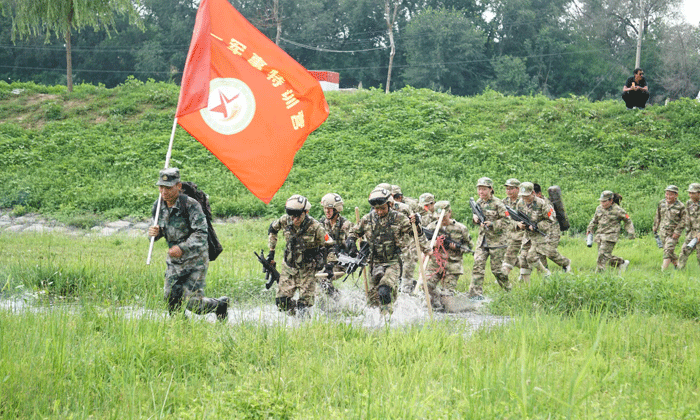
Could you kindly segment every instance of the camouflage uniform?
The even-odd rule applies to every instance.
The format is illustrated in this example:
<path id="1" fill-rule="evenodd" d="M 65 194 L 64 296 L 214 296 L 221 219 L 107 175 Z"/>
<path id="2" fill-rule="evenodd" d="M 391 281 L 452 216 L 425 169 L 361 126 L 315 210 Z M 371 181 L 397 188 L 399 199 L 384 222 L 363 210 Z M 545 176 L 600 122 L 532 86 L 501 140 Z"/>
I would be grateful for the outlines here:
<path id="1" fill-rule="evenodd" d="M 510 223 L 505 206 L 501 200 L 492 195 L 488 202 L 480 198 L 475 202 L 481 207 L 486 221 L 492 224 L 487 228 L 483 225 L 479 225 L 479 232 L 475 249 L 471 283 L 469 289 L 469 297 L 483 296 L 483 284 L 487 259 L 490 259 L 491 270 L 499 285 L 506 290 L 510 290 L 511 286 L 507 277 L 502 271 L 502 266 L 506 243 L 507 233 Z M 491 180 L 487 178 L 481 178 L 476 186 L 488 186 L 493 190 Z"/>
<path id="2" fill-rule="evenodd" d="M 700 203 L 690 199 L 685 203 L 686 211 L 686 220 L 685 224 L 686 232 L 686 238 L 681 250 L 681 254 L 678 261 L 678 268 L 680 269 L 684 268 L 690 255 L 695 251 L 700 265 L 700 246 L 696 245 L 692 248 L 688 248 L 688 244 L 695 238 L 700 239 Z M 694 183 L 689 186 L 688 193 L 700 193 L 700 184 Z"/>
<path id="3" fill-rule="evenodd" d="M 541 249 L 541 255 L 540 259 L 544 266 L 547 267 L 547 259 L 549 255 L 554 255 L 557 259 L 561 260 L 562 257 L 557 248 L 561 239 L 561 231 L 560 226 L 556 218 L 556 212 L 550 200 L 545 197 L 540 197 L 545 201 L 546 205 L 552 208 L 555 219 L 554 223 L 547 223 L 540 229 L 547 235 Z"/>
<path id="4" fill-rule="evenodd" d="M 410 241 L 401 251 L 402 268 L 401 285 L 400 290 L 405 293 L 410 293 L 414 288 L 416 281 L 414 280 L 415 274 L 415 270 L 417 263 L 417 253 L 414 241 Z M 392 197 L 390 200 L 390 208 L 409 217 L 412 213 L 409 206 L 403 202 L 397 201 Z M 401 192 L 399 186 L 391 186 L 392 194 L 400 194 Z"/>
<path id="5" fill-rule="evenodd" d="M 164 199 L 161 200 L 157 224 L 159 231 L 154 240 L 165 238 L 169 249 L 177 245 L 182 251 L 182 257 L 172 257 L 168 254 L 166 258 L 166 267 L 164 285 L 164 298 L 168 302 L 170 311 L 176 311 L 185 300 L 187 309 L 195 313 L 202 314 L 217 311 L 217 316 L 225 318 L 229 299 L 225 297 L 218 299 L 204 297 L 205 280 L 209 264 L 208 241 L 208 227 L 205 215 L 199 202 L 188 196 L 181 193 L 172 207 L 168 207 Z M 160 178 L 157 184 L 170 187 L 180 182 L 180 176 L 178 168 L 170 168 L 160 171 Z M 155 218 L 157 200 L 153 206 L 152 213 Z"/>
<path id="6" fill-rule="evenodd" d="M 274 250 L 278 241 L 277 234 L 282 229 L 286 242 L 286 244 L 276 299 L 281 309 L 290 309 L 291 300 L 297 290 L 299 291 L 299 297 L 295 305 L 298 308 L 313 306 L 316 292 L 317 281 L 315 274 L 324 267 L 321 247 L 325 245 L 326 231 L 320 223 L 307 214 L 299 227 L 294 226 L 291 216 L 286 214 L 271 223 L 269 230 L 269 249 Z"/>
<path id="7" fill-rule="evenodd" d="M 523 240 L 525 236 L 525 232 L 519 229 L 514 221 L 510 219 L 510 225 L 507 230 L 507 246 L 504 254 L 503 263 L 503 273 L 510 272 L 511 269 L 516 266 L 521 268 L 521 270 L 528 270 L 529 266 L 524 255 L 520 255 Z M 517 200 L 513 200 L 507 197 L 502 200 L 505 206 L 507 206 L 514 209 L 517 203 Z"/>
<path id="8" fill-rule="evenodd" d="M 374 210 L 362 217 L 358 223 L 350 229 L 349 238 L 353 242 L 360 238 L 366 238 L 370 244 L 369 269 L 370 273 L 368 293 L 368 301 L 370 305 L 377 306 L 381 304 L 378 293 L 379 286 L 386 285 L 391 289 L 392 301 L 396 300 L 398 283 L 402 272 L 400 255 L 403 249 L 407 247 L 414 241 L 412 228 L 409 217 L 390 208 L 384 217 L 379 217 Z M 422 242 L 425 243 L 425 237 L 421 234 Z"/>
<path id="9" fill-rule="evenodd" d="M 664 260 L 668 260 L 675 265 L 677 262 L 677 257 L 675 253 L 675 249 L 678 242 L 678 237 L 682 234 L 685 227 L 686 213 L 685 205 L 676 199 L 673 204 L 669 205 L 666 199 L 662 199 L 658 204 L 653 223 L 653 232 L 659 234 L 663 244 L 663 256 Z M 673 191 L 674 187 L 677 194 L 678 188 L 672 185 L 666 188 L 667 191 Z M 678 236 L 677 238 L 673 238 L 674 233 Z"/>
<path id="10" fill-rule="evenodd" d="M 570 268 L 571 261 L 567 258 L 561 255 L 556 249 L 552 250 L 551 247 L 547 247 L 546 237 L 534 231 L 526 229 L 521 252 L 525 254 L 528 264 L 532 267 L 536 267 L 547 275 L 551 274 L 544 266 L 541 261 L 541 256 L 544 255 L 563 268 L 568 272 Z M 527 215 L 531 222 L 543 232 L 551 231 L 550 225 L 557 222 L 554 210 L 544 199 L 534 196 L 531 203 L 527 204 L 521 196 L 534 194 L 533 188 L 533 184 L 528 182 L 522 182 L 521 187 L 520 198 L 517 203 L 515 209 Z"/>
<path id="11" fill-rule="evenodd" d="M 451 218 L 447 226 L 440 226 L 439 231 L 437 228 L 437 221 L 432 222 L 426 229 L 433 230 L 434 234 L 439 235 L 435 243 L 436 244 L 430 257 L 426 272 L 428 290 L 431 296 L 431 302 L 439 302 L 439 296 L 436 290 L 438 282 L 442 282 L 442 293 L 446 295 L 454 295 L 459 278 L 463 273 L 463 251 L 459 249 L 453 249 L 443 242 L 445 237 L 470 248 L 474 248 L 467 227 Z"/>
<path id="12" fill-rule="evenodd" d="M 609 208 L 605 209 L 601 203 L 596 209 L 594 215 L 587 228 L 587 234 L 596 233 L 594 241 L 598 244 L 598 254 L 596 271 L 600 271 L 605 270 L 607 264 L 613 267 L 618 267 L 624 264 L 625 260 L 612 254 L 613 249 L 619 238 L 621 226 L 619 222 L 623 222 L 626 231 L 632 240 L 635 235 L 634 226 L 629 216 L 625 210 L 614 202 Z M 599 201 L 605 201 L 614 199 L 612 191 L 603 191 Z"/>

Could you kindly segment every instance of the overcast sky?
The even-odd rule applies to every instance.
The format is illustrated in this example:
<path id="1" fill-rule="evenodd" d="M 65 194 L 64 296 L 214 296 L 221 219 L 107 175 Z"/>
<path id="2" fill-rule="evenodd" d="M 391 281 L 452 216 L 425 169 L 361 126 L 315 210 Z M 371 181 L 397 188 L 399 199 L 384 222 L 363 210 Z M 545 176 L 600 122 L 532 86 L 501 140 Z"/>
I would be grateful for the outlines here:
<path id="1" fill-rule="evenodd" d="M 684 0 L 684 4 L 682 8 L 685 18 L 686 22 L 697 26 L 700 21 L 700 0 Z"/>

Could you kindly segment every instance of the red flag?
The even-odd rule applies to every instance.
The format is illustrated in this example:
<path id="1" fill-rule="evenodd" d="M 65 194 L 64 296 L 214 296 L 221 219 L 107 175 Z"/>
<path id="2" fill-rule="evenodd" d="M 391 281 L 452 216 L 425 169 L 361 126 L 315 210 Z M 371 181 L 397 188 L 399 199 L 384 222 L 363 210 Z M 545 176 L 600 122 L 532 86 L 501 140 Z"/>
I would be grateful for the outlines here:
<path id="1" fill-rule="evenodd" d="M 176 116 L 180 125 L 215 155 L 257 197 L 267 204 L 283 184 L 292 166 L 295 153 L 300 149 L 308 135 L 321 125 L 328 116 L 329 109 L 319 82 L 312 77 L 307 70 L 261 33 L 225 0 L 202 0 L 198 10 L 191 44 L 185 66 Z"/>

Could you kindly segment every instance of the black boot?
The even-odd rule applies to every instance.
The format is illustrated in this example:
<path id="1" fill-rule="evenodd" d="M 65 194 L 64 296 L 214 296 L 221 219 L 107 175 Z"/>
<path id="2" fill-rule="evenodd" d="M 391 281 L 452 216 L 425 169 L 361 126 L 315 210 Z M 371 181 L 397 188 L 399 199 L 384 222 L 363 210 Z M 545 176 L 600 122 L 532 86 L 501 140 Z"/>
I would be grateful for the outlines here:
<path id="1" fill-rule="evenodd" d="M 286 312 L 293 311 L 295 307 L 295 302 L 289 297 L 279 297 L 281 298 L 276 298 L 276 304 L 279 310 L 282 311 Z"/>
<path id="2" fill-rule="evenodd" d="M 216 310 L 215 309 L 216 315 L 218 320 L 223 321 L 227 318 L 228 313 L 227 313 L 229 301 L 229 297 L 223 296 L 216 299 L 218 300 L 218 304 Z"/>

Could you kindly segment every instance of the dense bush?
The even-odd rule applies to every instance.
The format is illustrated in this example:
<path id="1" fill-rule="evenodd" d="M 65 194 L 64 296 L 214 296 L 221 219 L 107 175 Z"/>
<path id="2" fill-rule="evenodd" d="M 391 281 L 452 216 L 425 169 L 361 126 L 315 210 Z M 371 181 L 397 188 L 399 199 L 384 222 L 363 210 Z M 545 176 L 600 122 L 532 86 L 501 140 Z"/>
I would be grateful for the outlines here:
<path id="1" fill-rule="evenodd" d="M 667 184 L 678 184 L 684 192 L 689 183 L 698 181 L 700 149 L 700 112 L 696 101 L 683 100 L 628 113 L 620 101 L 591 102 L 579 97 L 551 100 L 541 96 L 511 98 L 492 91 L 473 97 L 459 97 L 431 91 L 406 88 L 388 95 L 378 90 L 327 93 L 331 116 L 311 135 L 297 155 L 289 178 L 268 207 L 254 197 L 221 163 L 181 128 L 176 133 L 171 165 L 181 167 L 185 179 L 194 181 L 212 196 L 212 209 L 217 216 L 254 216 L 279 214 L 288 195 L 301 192 L 316 204 L 327 191 L 342 194 L 349 210 L 355 206 L 368 211 L 366 196 L 376 183 L 385 182 L 401 185 L 405 195 L 417 198 L 422 192 L 433 192 L 438 199 L 451 199 L 457 220 L 468 218 L 468 198 L 475 195 L 475 181 L 483 175 L 495 179 L 497 195 L 503 196 L 502 182 L 511 177 L 540 183 L 544 188 L 556 184 L 561 186 L 573 232 L 584 230 L 603 188 L 619 192 L 639 231 L 649 231 L 655 206 Z M 177 85 L 130 80 L 113 89 L 79 84 L 69 96 L 64 88 L 22 83 L 0 86 L 0 207 L 22 206 L 45 214 L 96 213 L 108 217 L 146 217 L 157 194 L 154 183 L 158 169 L 163 166 L 178 95 Z M 320 207 L 313 206 L 311 213 L 320 216 Z"/>

